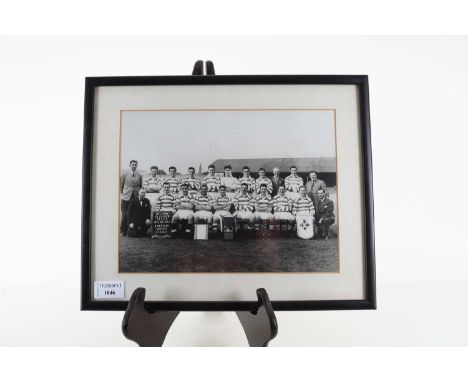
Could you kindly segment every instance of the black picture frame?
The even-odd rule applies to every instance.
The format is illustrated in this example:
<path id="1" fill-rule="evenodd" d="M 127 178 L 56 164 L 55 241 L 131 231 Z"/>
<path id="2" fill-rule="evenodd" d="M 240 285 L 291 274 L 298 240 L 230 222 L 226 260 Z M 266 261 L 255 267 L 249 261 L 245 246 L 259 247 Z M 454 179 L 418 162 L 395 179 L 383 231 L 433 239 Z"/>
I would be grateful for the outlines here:
<path id="1" fill-rule="evenodd" d="M 218 75 L 214 76 L 148 76 L 126 77 L 86 77 L 85 82 L 85 96 L 84 111 L 82 209 L 81 272 L 81 310 L 125 311 L 128 301 L 92 300 L 91 258 L 92 206 L 92 179 L 95 88 L 102 86 L 119 86 L 220 85 L 356 85 L 358 90 L 361 146 L 360 146 L 363 180 L 363 194 L 365 241 L 365 298 L 361 300 L 279 301 L 271 301 L 275 311 L 334 310 L 351 310 L 376 309 L 376 292 L 375 259 L 372 166 L 370 115 L 368 75 Z M 231 301 L 173 301 L 147 302 L 146 307 L 155 310 L 196 311 L 227 311 L 254 310 L 257 305 L 255 291 L 252 289 L 252 301 L 235 302 Z"/>

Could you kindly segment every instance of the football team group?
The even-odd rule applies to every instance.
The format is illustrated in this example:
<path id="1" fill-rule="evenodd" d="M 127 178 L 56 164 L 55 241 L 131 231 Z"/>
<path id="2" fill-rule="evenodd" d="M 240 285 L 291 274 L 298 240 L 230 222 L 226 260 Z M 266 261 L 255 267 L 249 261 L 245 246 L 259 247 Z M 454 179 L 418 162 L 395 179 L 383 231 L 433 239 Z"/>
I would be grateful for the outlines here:
<path id="1" fill-rule="evenodd" d="M 334 203 L 328 198 L 325 182 L 317 178 L 317 174 L 314 170 L 309 173 L 310 180 L 305 185 L 303 178 L 298 175 L 296 166 L 290 166 L 290 175 L 282 179 L 279 168 L 272 168 L 273 176 L 269 179 L 264 168 L 258 169 L 256 178 L 252 177 L 248 166 L 243 167 L 243 175 L 237 178 L 232 175 L 232 167 L 228 165 L 224 166 L 224 176 L 217 176 L 213 165 L 208 166 L 208 175 L 201 179 L 195 175 L 194 167 L 188 167 L 188 175 L 182 178 L 177 177 L 177 169 L 173 165 L 169 169 L 169 176 L 164 178 L 158 177 L 158 166 L 151 166 L 151 176 L 143 182 L 143 177 L 137 170 L 138 164 L 137 160 L 132 160 L 128 171 L 121 175 L 120 183 L 121 201 L 121 219 L 120 236 L 143 237 L 152 235 L 152 212 L 172 212 L 170 236 L 175 237 L 179 234 L 189 237 L 193 230 L 194 224 L 207 224 L 209 231 L 214 233 L 223 231 L 223 217 L 235 217 L 237 229 L 252 232 L 263 230 L 279 231 L 286 227 L 287 231 L 293 232 L 298 217 L 303 217 L 312 223 L 316 238 L 328 239 L 330 226 L 335 222 Z M 182 225 L 185 232 L 177 232 Z"/>

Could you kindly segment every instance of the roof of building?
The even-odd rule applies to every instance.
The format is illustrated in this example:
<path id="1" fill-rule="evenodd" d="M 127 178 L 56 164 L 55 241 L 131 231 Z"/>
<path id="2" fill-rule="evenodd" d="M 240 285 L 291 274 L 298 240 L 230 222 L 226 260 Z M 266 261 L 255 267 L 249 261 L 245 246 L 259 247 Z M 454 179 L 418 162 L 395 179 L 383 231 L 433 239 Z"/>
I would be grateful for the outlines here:
<path id="1" fill-rule="evenodd" d="M 242 172 L 242 167 L 247 166 L 254 172 L 263 167 L 267 173 L 271 173 L 274 167 L 279 167 L 280 172 L 289 172 L 290 166 L 294 165 L 298 168 L 298 172 L 308 172 L 312 170 L 319 172 L 336 172 L 336 157 L 319 157 L 315 158 L 258 158 L 236 159 L 218 159 L 213 162 L 217 172 L 222 172 L 225 165 L 231 164 L 233 172 Z"/>

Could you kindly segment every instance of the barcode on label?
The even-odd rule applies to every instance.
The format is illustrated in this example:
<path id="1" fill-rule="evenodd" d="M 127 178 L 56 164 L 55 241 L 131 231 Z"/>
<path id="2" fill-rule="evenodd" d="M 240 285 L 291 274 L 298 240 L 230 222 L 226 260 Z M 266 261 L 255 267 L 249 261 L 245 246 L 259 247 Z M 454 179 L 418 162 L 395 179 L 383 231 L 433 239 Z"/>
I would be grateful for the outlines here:
<path id="1" fill-rule="evenodd" d="M 94 281 L 94 299 L 117 299 L 124 298 L 124 292 L 125 288 L 124 285 L 124 281 Z"/>

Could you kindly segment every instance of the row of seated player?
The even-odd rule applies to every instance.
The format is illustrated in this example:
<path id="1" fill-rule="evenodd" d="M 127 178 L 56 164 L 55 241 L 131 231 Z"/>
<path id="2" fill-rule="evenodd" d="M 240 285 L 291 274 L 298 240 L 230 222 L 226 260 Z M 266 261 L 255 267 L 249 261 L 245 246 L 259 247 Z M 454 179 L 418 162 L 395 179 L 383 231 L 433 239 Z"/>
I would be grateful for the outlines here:
<path id="1" fill-rule="evenodd" d="M 170 193 L 170 186 L 166 183 L 163 188 L 163 192 L 157 199 L 154 211 L 164 211 L 173 213 L 172 220 L 172 231 L 176 230 L 178 223 L 182 221 L 186 222 L 186 231 L 191 233 L 193 224 L 207 223 L 215 232 L 221 229 L 220 224 L 223 217 L 235 216 L 239 224 L 245 224 L 246 229 L 251 229 L 254 224 L 257 231 L 262 224 L 267 223 L 272 230 L 278 230 L 281 223 L 288 223 L 289 228 L 294 225 L 296 216 L 306 215 L 311 217 L 313 222 L 315 212 L 313 202 L 306 194 L 304 186 L 300 187 L 300 197 L 294 201 L 286 195 L 284 186 L 279 186 L 278 195 L 273 198 L 268 195 L 266 185 L 260 186 L 260 195 L 254 199 L 247 192 L 247 184 L 242 184 L 240 193 L 233 200 L 227 195 L 225 186 L 220 186 L 219 194 L 213 199 L 208 193 L 206 184 L 201 186 L 201 193 L 193 198 L 188 191 L 188 185 L 182 184 L 182 194 L 177 196 Z M 151 207 L 149 200 L 145 198 L 145 190 L 141 189 L 137 200 L 131 201 L 127 215 L 129 226 L 128 232 L 130 236 L 140 236 L 150 229 L 151 223 Z M 319 217 L 318 224 L 324 223 L 324 219 L 327 226 L 327 237 L 329 226 L 334 223 L 333 207 L 327 211 L 332 212 L 330 216 Z M 326 197 L 325 190 L 320 190 L 320 195 Z M 133 222 L 138 217 L 139 223 Z"/>

